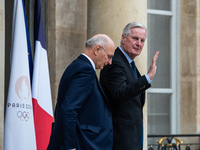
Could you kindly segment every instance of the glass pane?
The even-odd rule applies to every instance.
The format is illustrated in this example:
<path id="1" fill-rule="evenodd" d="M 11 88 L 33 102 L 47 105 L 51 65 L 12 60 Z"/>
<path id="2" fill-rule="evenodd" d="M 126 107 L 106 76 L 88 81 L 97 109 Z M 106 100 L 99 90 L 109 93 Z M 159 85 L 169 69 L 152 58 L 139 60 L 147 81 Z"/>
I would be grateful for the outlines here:
<path id="1" fill-rule="evenodd" d="M 153 78 L 152 87 L 155 88 L 171 88 L 170 81 L 171 83 L 170 73 L 171 75 L 171 69 L 170 64 L 171 58 L 170 60 L 171 55 L 170 50 L 170 29 L 171 31 L 170 24 L 171 18 L 170 16 L 152 15 L 148 15 L 148 39 L 147 37 L 148 45 L 148 66 L 150 66 L 152 59 L 152 58 L 155 54 L 156 51 L 160 51 L 160 53 L 159 57 L 157 61 L 157 71 L 155 77 Z"/>
<path id="2" fill-rule="evenodd" d="M 148 113 L 149 115 L 154 114 L 161 114 L 166 115 L 166 114 L 168 115 L 170 111 L 170 96 L 171 98 L 170 94 L 150 94 L 149 92 L 148 97 Z"/>
<path id="3" fill-rule="evenodd" d="M 148 134 L 170 134 L 170 103 L 171 95 L 169 94 L 148 94 Z"/>
<path id="4" fill-rule="evenodd" d="M 148 134 L 150 135 L 154 134 L 152 135 L 156 135 L 157 133 L 157 135 L 170 134 L 170 128 L 168 120 L 169 122 L 169 116 L 149 116 L 148 119 Z"/>
<path id="5" fill-rule="evenodd" d="M 171 0 L 147 0 L 147 4 L 148 8 L 149 9 L 164 10 L 171 11 Z"/>

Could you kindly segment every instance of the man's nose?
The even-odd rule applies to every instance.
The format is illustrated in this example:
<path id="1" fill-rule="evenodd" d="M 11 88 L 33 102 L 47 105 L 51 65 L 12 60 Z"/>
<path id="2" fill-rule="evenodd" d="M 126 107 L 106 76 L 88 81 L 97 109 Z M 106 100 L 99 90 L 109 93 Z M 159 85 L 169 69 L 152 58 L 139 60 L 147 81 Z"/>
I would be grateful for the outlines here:
<path id="1" fill-rule="evenodd" d="M 137 40 L 136 44 L 140 46 L 142 42 L 140 41 L 142 40 Z"/>
<path id="2" fill-rule="evenodd" d="M 112 58 L 108 60 L 108 64 L 111 65 L 112 63 Z"/>

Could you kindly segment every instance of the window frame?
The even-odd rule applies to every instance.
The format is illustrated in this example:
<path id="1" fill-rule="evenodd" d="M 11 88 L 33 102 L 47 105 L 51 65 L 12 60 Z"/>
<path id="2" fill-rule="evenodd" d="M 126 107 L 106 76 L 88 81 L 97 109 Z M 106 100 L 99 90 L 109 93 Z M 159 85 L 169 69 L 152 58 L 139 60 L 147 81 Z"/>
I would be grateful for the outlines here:
<path id="1" fill-rule="evenodd" d="M 179 43 L 179 36 L 178 23 L 179 25 L 178 18 L 178 0 L 171 0 L 171 11 L 162 10 L 148 9 L 147 10 L 147 14 L 156 15 L 170 16 L 171 18 L 171 25 L 170 30 L 171 28 L 170 47 L 170 56 L 171 60 L 170 64 L 171 72 L 170 76 L 171 78 L 171 88 L 151 88 L 147 90 L 147 93 L 150 94 L 156 94 L 154 93 L 161 94 L 169 94 L 171 95 L 170 108 L 170 134 L 178 134 L 179 132 L 178 128 L 179 126 L 179 80 L 178 81 L 179 73 Z"/>

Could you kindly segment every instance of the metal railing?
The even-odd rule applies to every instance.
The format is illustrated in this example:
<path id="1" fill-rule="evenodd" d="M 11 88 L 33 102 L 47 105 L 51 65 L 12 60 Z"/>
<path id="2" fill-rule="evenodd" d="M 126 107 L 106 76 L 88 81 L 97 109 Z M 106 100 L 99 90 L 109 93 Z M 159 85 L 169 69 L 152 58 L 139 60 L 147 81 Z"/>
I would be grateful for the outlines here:
<path id="1" fill-rule="evenodd" d="M 148 135 L 148 150 L 181 150 L 200 150 L 200 134 L 174 134 L 170 135 Z"/>

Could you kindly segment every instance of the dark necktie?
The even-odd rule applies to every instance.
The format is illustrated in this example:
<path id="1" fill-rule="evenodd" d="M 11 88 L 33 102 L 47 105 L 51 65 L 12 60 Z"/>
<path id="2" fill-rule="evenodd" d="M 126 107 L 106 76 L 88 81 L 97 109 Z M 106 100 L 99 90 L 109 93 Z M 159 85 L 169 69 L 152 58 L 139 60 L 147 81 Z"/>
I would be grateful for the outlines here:
<path id="1" fill-rule="evenodd" d="M 137 72 L 136 68 L 135 63 L 133 60 L 131 63 L 133 72 L 136 79 L 138 79 Z"/>

